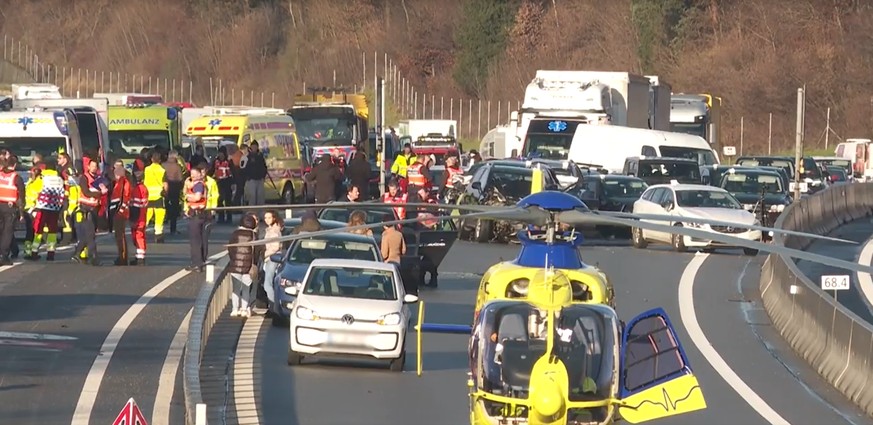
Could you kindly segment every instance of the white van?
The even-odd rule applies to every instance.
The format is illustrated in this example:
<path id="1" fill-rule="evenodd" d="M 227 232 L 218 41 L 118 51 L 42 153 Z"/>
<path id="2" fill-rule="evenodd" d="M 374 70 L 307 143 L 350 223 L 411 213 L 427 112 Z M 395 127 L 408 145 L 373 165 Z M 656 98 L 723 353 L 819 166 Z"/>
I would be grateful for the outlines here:
<path id="1" fill-rule="evenodd" d="M 708 142 L 701 137 L 688 134 L 624 127 L 580 124 L 577 128 L 566 159 L 582 164 L 597 164 L 612 173 L 622 173 L 626 158 L 635 156 L 658 157 L 687 158 L 697 160 L 702 167 L 715 165 L 720 163 L 719 157 Z"/>

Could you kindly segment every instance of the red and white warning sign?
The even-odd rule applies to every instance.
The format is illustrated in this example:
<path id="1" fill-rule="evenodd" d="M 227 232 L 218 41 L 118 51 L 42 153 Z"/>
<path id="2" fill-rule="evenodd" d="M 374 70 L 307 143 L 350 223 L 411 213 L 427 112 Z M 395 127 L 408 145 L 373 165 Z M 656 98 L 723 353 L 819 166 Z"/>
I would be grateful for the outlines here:
<path id="1" fill-rule="evenodd" d="M 112 425 L 148 425 L 141 411 L 133 398 L 130 398 L 114 421 Z"/>

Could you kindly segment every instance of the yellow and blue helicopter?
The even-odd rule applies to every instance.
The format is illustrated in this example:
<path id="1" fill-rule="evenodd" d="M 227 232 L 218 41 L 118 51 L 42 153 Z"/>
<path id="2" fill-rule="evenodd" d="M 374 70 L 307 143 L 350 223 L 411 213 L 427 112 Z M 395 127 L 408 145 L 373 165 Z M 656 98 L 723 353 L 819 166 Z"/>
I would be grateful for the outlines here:
<path id="1" fill-rule="evenodd" d="M 556 237 L 561 225 L 577 226 L 595 224 L 635 227 L 705 239 L 866 273 L 873 272 L 872 267 L 807 252 L 693 228 L 649 221 L 673 221 L 674 217 L 590 211 L 579 201 L 564 193 L 544 191 L 530 195 L 512 207 L 464 206 L 465 214 L 458 216 L 427 217 L 428 220 L 451 220 L 460 217 L 473 217 L 526 222 L 539 227 L 542 243 L 535 237 L 527 238 L 516 261 L 530 272 L 523 297 L 496 295 L 482 300 L 472 325 L 425 323 L 424 301 L 420 302 L 417 326 L 419 352 L 417 372 L 422 373 L 421 345 L 423 332 L 456 333 L 470 335 L 470 419 L 472 425 L 509 424 L 547 425 L 568 424 L 610 424 L 620 418 L 632 424 L 703 409 L 706 405 L 703 393 L 670 321 L 663 309 L 653 309 L 633 318 L 625 326 L 609 303 L 585 303 L 579 297 L 572 273 L 563 268 L 581 262 L 576 241 Z M 278 237 L 226 246 L 252 246 L 386 225 L 416 223 L 421 217 Z M 851 243 L 840 239 L 806 233 L 754 226 L 764 231 Z M 334 204 L 290 205 L 294 208 L 357 208 L 360 204 Z M 687 218 L 689 223 L 738 226 L 734 223 Z M 434 207 L 430 204 L 407 204 L 408 207 Z M 387 207 L 391 204 L 369 204 Z"/>

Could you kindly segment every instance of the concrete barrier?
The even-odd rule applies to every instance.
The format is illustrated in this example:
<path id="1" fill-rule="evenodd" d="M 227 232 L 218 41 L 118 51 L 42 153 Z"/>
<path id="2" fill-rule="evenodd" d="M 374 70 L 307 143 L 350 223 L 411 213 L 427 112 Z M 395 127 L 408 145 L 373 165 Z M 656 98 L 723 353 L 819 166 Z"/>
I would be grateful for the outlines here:
<path id="1" fill-rule="evenodd" d="M 774 326 L 795 351 L 837 389 L 869 415 L 873 416 L 873 345 L 873 325 L 863 320 L 820 289 L 820 282 L 814 282 L 803 273 L 791 258 L 771 254 L 764 264 L 761 276 L 760 287 L 763 304 Z M 815 195 L 804 198 L 786 208 L 777 221 L 774 227 L 814 233 L 825 234 L 850 221 L 870 217 L 873 212 L 873 183 L 858 183 L 831 187 Z M 774 242 L 794 249 L 806 249 L 812 241 L 806 238 L 776 235 Z"/>
<path id="2" fill-rule="evenodd" d="M 183 358 L 183 386 L 184 392 L 186 425 L 206 425 L 206 419 L 207 407 L 204 403 L 200 383 L 200 366 L 205 348 L 212 329 L 230 300 L 232 289 L 232 283 L 227 273 L 228 256 L 224 255 L 214 264 L 208 264 L 206 272 L 206 280 L 201 289 L 195 302 L 189 324 L 188 337 Z"/>

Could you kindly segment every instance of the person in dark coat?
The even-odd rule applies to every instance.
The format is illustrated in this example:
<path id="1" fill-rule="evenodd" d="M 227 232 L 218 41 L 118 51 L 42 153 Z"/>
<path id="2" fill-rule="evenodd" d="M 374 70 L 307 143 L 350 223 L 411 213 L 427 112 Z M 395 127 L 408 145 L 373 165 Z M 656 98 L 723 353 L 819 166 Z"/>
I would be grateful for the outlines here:
<path id="1" fill-rule="evenodd" d="M 315 193 L 316 203 L 327 203 L 336 200 L 337 196 L 336 190 L 338 182 L 342 181 L 344 176 L 337 165 L 332 162 L 330 154 L 323 154 L 320 162 L 306 176 L 306 180 L 315 183 Z"/>
<path id="2" fill-rule="evenodd" d="M 304 232 L 313 232 L 322 230 L 320 223 L 317 218 L 317 213 L 313 210 L 308 210 L 301 216 L 301 223 L 293 228 L 292 234 L 298 234 Z"/>
<path id="3" fill-rule="evenodd" d="M 371 174 L 371 166 L 367 159 L 366 153 L 361 150 L 355 151 L 355 153 L 346 170 L 346 174 L 352 187 L 357 187 L 360 194 L 358 199 L 361 201 L 366 201 L 370 199 L 369 192 L 369 182 Z"/>
<path id="4" fill-rule="evenodd" d="M 256 261 L 263 256 L 263 246 L 245 246 L 243 247 L 230 247 L 228 251 L 229 261 L 228 272 L 233 282 L 232 305 L 231 317 L 248 317 L 252 315 L 252 284 L 255 280 L 252 275 L 256 273 Z M 232 233 L 229 243 L 233 244 L 251 242 L 257 239 L 257 216 L 246 213 L 242 218 L 239 227 Z"/>

